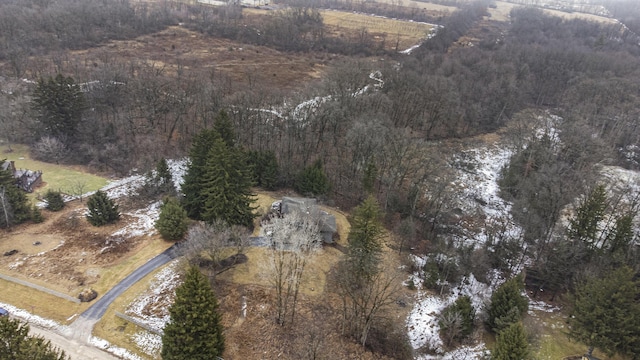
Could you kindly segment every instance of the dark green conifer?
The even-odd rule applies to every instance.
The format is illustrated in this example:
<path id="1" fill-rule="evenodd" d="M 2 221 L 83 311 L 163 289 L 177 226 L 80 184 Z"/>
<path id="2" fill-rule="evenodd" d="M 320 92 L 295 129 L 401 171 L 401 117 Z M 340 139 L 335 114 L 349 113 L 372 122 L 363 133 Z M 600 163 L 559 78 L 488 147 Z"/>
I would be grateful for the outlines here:
<path id="1" fill-rule="evenodd" d="M 186 233 L 188 226 L 188 218 L 186 212 L 176 200 L 168 197 L 163 203 L 159 217 L 155 224 L 155 227 L 164 239 L 173 241 L 181 239 Z"/>
<path id="2" fill-rule="evenodd" d="M 211 148 L 205 168 L 205 172 L 202 179 L 200 195 L 204 203 L 204 207 L 201 219 L 211 224 L 216 220 L 221 220 L 230 225 L 240 225 L 252 227 L 254 217 L 252 204 L 254 200 L 250 188 L 252 184 L 250 171 L 247 167 L 245 160 L 241 151 L 227 147 L 221 138 L 217 138 Z"/>
<path id="3" fill-rule="evenodd" d="M 208 280 L 197 267 L 191 267 L 186 274 L 184 282 L 176 290 L 175 302 L 170 309 L 170 319 L 164 329 L 161 355 L 163 360 L 210 360 L 222 356 L 224 351 L 224 338 L 220 315 L 218 311 L 218 302 Z"/>
<path id="4" fill-rule="evenodd" d="M 63 209 L 65 205 L 62 195 L 60 191 L 56 191 L 49 189 L 46 193 L 44 197 L 46 204 L 46 209 L 53 211 L 59 211 Z"/>
<path id="5" fill-rule="evenodd" d="M 522 275 L 517 276 L 508 280 L 495 290 L 491 297 L 491 301 L 487 313 L 488 317 L 487 324 L 492 331 L 498 333 L 513 323 L 520 321 L 522 317 L 526 312 L 528 308 L 528 300 L 522 293 L 524 286 Z"/>
<path id="6" fill-rule="evenodd" d="M 106 193 L 98 189 L 95 194 L 89 197 L 87 204 L 89 213 L 86 216 L 87 220 L 94 226 L 102 226 L 116 222 L 120 216 L 118 205 L 113 200 L 109 199 Z"/>
<path id="7" fill-rule="evenodd" d="M 314 196 L 327 194 L 330 189 L 330 183 L 326 175 L 323 170 L 321 161 L 317 160 L 313 165 L 304 168 L 298 175 L 294 185 L 297 192 L 306 196 L 309 195 Z"/>
<path id="8" fill-rule="evenodd" d="M 189 164 L 181 189 L 183 195 L 182 202 L 183 207 L 186 211 L 189 217 L 196 220 L 202 220 L 202 216 L 204 209 L 204 200 L 201 195 L 203 179 L 205 174 L 205 166 L 207 162 L 207 158 L 214 143 L 220 136 L 217 131 L 210 129 L 206 129 L 195 135 L 189 154 Z"/>
<path id="9" fill-rule="evenodd" d="M 530 351 L 529 346 L 524 328 L 521 322 L 518 321 L 511 324 L 499 333 L 496 340 L 496 345 L 491 358 L 495 360 L 525 360 L 530 359 Z"/>

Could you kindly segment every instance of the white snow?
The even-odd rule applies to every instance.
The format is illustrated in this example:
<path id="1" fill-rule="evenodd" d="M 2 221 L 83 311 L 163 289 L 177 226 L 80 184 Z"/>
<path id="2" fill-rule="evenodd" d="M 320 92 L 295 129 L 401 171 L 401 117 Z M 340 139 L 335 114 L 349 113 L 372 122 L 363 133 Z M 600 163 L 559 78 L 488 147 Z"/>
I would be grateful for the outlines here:
<path id="1" fill-rule="evenodd" d="M 138 297 L 130 304 L 125 312 L 128 315 L 158 331 L 162 331 L 165 325 L 169 320 L 169 315 L 168 308 L 165 306 L 167 294 L 173 294 L 173 290 L 179 285 L 180 276 L 176 270 L 178 262 L 174 261 L 169 265 L 165 267 L 155 275 L 147 291 Z M 144 314 L 144 309 L 153 308 L 154 312 L 163 315 L 155 317 Z"/>
<path id="2" fill-rule="evenodd" d="M 133 340 L 140 349 L 140 350 L 149 355 L 159 354 L 162 348 L 162 337 L 159 335 L 145 331 L 139 331 L 132 336 Z"/>
<path id="3" fill-rule="evenodd" d="M 161 201 L 155 201 L 145 208 L 136 210 L 132 212 L 123 213 L 125 214 L 138 219 L 136 221 L 131 223 L 120 229 L 112 234 L 113 237 L 121 237 L 128 238 L 146 235 L 150 236 L 156 233 L 155 227 L 155 223 L 159 216 L 162 203 Z"/>
<path id="4" fill-rule="evenodd" d="M 145 360 L 139 356 L 132 353 L 128 350 L 115 346 L 111 344 L 107 341 L 96 337 L 90 337 L 89 342 L 92 345 L 96 347 L 104 350 L 114 355 L 123 359 L 130 360 Z"/>
<path id="5" fill-rule="evenodd" d="M 23 321 L 36 326 L 42 328 L 53 330 L 62 334 L 68 327 L 60 324 L 52 320 L 43 318 L 39 316 L 31 314 L 26 310 L 15 307 L 15 306 L 3 303 L 0 303 L 0 306 L 8 311 L 10 315 Z"/>
<path id="6" fill-rule="evenodd" d="M 443 309 L 449 305 L 455 302 L 458 297 L 466 295 L 470 297 L 473 305 L 477 313 L 481 310 L 490 297 L 492 292 L 492 286 L 478 282 L 472 274 L 462 280 L 460 285 L 452 289 L 451 294 L 442 297 L 418 291 L 416 304 L 409 315 L 407 322 L 408 334 L 412 347 L 415 349 L 427 348 L 432 350 L 439 354 L 438 360 L 445 355 L 450 357 L 453 352 L 445 354 L 442 341 L 439 335 L 438 316 Z M 479 344 L 472 349 L 484 350 L 484 344 Z M 496 278 L 492 281 L 493 287 L 500 281 Z M 429 357 L 419 357 L 419 359 L 432 359 Z M 457 359 L 457 357 L 452 357 L 449 359 Z"/>

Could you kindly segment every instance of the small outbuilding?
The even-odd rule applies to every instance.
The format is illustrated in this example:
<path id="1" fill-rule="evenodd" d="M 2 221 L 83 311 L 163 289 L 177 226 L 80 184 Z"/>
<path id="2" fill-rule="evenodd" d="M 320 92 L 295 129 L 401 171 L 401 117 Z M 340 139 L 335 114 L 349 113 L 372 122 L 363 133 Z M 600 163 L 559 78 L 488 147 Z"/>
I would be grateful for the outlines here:
<path id="1" fill-rule="evenodd" d="M 319 230 L 324 243 L 330 244 L 334 242 L 334 236 L 337 232 L 337 223 L 335 217 L 329 213 L 320 209 L 316 199 L 307 198 L 283 197 L 282 201 L 272 204 L 272 210 L 278 212 L 283 215 L 296 211 L 308 214 L 312 214 L 318 217 Z"/>

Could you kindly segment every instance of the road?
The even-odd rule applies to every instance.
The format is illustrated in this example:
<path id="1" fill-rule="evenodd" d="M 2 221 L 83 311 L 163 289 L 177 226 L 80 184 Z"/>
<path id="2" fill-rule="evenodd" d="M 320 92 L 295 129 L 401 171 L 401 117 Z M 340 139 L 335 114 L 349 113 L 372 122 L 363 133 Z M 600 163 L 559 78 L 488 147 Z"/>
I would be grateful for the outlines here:
<path id="1" fill-rule="evenodd" d="M 110 354 L 91 345 L 82 343 L 76 340 L 72 340 L 51 330 L 39 328 L 33 325 L 30 325 L 30 334 L 42 337 L 50 341 L 53 346 L 63 351 L 73 360 L 118 360 L 118 358 Z"/>
<path id="2" fill-rule="evenodd" d="M 119 358 L 89 344 L 89 340 L 94 326 L 104 314 L 111 303 L 121 294 L 134 284 L 156 269 L 166 264 L 180 255 L 178 247 L 174 245 L 147 262 L 129 275 L 111 289 L 103 296 L 79 316 L 70 326 L 65 329 L 64 334 L 30 325 L 31 333 L 35 335 L 41 336 L 50 341 L 56 347 L 62 350 L 74 360 L 115 360 Z"/>

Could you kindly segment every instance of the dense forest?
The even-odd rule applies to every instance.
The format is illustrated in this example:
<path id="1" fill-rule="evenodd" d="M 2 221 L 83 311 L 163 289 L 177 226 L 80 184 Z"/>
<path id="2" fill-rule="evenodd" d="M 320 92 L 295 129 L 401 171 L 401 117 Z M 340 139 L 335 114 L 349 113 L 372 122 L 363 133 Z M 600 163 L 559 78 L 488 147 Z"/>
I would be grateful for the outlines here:
<path id="1" fill-rule="evenodd" d="M 434 267 L 422 269 L 426 284 L 439 289 L 443 281 L 454 283 L 469 273 L 484 282 L 494 268 L 508 278 L 527 268 L 527 284 L 557 296 L 578 291 L 585 281 L 628 267 L 637 279 L 640 269 L 640 253 L 636 229 L 639 193 L 632 188 L 622 194 L 610 191 L 599 175 L 600 166 L 613 165 L 633 170 L 640 169 L 640 36 L 640 14 L 634 1 L 612 1 L 607 7 L 620 24 L 554 17 L 535 7 L 514 7 L 509 22 L 487 27 L 486 13 L 491 1 L 447 2 L 459 9 L 448 16 L 433 16 L 415 9 L 337 1 L 285 1 L 290 7 L 277 10 L 269 18 L 245 16 L 240 6 L 207 7 L 174 2 L 142 3 L 102 0 L 5 0 L 0 5 L 0 57 L 1 66 L 0 139 L 32 145 L 33 155 L 44 161 L 87 165 L 98 171 L 122 175 L 135 168 L 146 171 L 161 159 L 188 155 L 192 142 L 212 127 L 223 109 L 232 123 L 235 145 L 243 151 L 252 170 L 267 162 L 277 164 L 278 172 L 264 179 L 265 189 L 292 188 L 318 197 L 325 203 L 351 210 L 372 194 L 379 204 L 384 224 L 406 249 L 433 260 Z M 286 53 L 319 53 L 333 56 L 323 76 L 293 90 L 272 88 L 266 79 L 235 82 L 222 72 L 180 64 L 174 69 L 149 62 L 103 57 L 81 61 L 66 52 L 104 45 L 112 40 L 126 40 L 178 25 L 202 34 L 277 49 Z M 455 143 L 498 132 L 508 141 L 512 154 L 499 179 L 501 196 L 511 204 L 511 220 L 523 230 L 515 235 L 497 223 L 473 222 L 489 234 L 486 243 L 470 246 L 463 241 L 465 229 L 455 225 L 460 216 L 485 218 L 481 213 L 462 214 L 452 185 L 453 168 L 460 165 Z M 350 38 L 333 38 L 323 31 L 323 18 L 314 6 L 367 12 L 440 24 L 441 29 L 410 54 L 398 54 L 376 45 L 371 34 Z M 595 345 L 636 359 L 640 351 L 637 330 L 634 340 L 624 345 Z M 321 190 L 303 186 L 305 172 L 327 176 Z M 540 118 L 556 119 L 541 129 Z M 254 174 L 254 182 L 262 186 L 260 174 Z M 590 335 L 577 334 L 578 339 L 586 340 Z"/>

